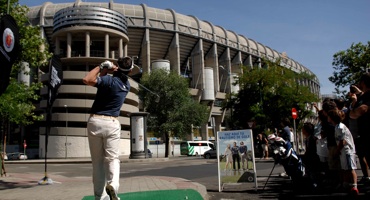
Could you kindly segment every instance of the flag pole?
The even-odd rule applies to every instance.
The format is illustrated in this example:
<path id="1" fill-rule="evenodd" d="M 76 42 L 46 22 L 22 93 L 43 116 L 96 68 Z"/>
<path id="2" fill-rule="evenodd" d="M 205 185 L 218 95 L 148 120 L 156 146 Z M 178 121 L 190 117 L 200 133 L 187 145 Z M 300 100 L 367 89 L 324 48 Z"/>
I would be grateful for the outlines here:
<path id="1" fill-rule="evenodd" d="M 48 97 L 46 111 L 46 123 L 45 142 L 45 164 L 44 162 L 45 168 L 44 172 L 45 176 L 37 183 L 40 185 L 49 185 L 53 184 L 53 183 L 52 179 L 49 178 L 47 174 L 47 161 L 48 143 L 48 138 L 50 130 L 51 116 L 52 99 L 51 98 L 52 93 L 50 84 L 49 82 L 48 89 Z M 50 75 L 52 73 L 52 69 L 51 68 L 52 63 L 50 60 L 49 67 L 49 71 Z"/>
<path id="2" fill-rule="evenodd" d="M 10 0 L 8 0 L 7 13 L 8 15 L 10 11 Z"/>
<path id="3" fill-rule="evenodd" d="M 45 176 L 37 183 L 40 185 L 48 185 L 53 184 L 53 183 L 52 179 L 48 177 L 47 172 L 47 158 L 48 136 L 50 131 L 51 115 L 51 108 L 49 104 L 49 102 L 47 108 L 47 113 L 46 122 L 47 124 L 45 136 L 45 168 L 44 172 Z"/>

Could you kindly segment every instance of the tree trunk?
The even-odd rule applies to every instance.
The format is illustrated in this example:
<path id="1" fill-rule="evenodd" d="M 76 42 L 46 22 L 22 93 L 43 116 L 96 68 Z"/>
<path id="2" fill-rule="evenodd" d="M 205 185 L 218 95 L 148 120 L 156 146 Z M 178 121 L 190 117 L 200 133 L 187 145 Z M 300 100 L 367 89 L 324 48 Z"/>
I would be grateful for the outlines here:
<path id="1" fill-rule="evenodd" d="M 169 135 L 166 131 L 164 134 L 165 146 L 165 157 L 167 158 L 169 154 L 169 149 L 168 151 L 169 147 Z"/>

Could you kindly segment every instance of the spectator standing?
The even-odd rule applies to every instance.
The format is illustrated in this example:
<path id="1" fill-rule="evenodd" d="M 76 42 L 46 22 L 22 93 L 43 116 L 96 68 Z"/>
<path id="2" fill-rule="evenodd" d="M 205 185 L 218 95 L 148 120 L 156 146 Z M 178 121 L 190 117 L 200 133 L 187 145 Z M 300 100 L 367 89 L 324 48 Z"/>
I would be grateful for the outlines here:
<path id="1" fill-rule="evenodd" d="M 355 145 L 353 140 L 352 135 L 347 127 L 341 122 L 344 118 L 344 112 L 340 110 L 332 110 L 328 112 L 328 121 L 335 125 L 335 138 L 338 145 L 334 154 L 339 156 L 341 165 L 342 173 L 341 172 L 343 182 L 342 183 L 343 187 L 345 182 L 350 183 L 351 188 L 350 193 L 354 195 L 359 195 L 359 192 L 357 188 L 357 175 L 354 169 L 357 169 L 356 162 L 355 149 Z"/>
<path id="2" fill-rule="evenodd" d="M 318 155 L 320 160 L 320 164 L 321 172 L 325 175 L 327 175 L 328 171 L 328 156 L 327 138 L 324 131 L 322 131 L 322 127 L 321 125 L 322 121 L 323 121 L 327 120 L 326 116 L 323 114 L 323 110 L 319 110 L 318 113 L 319 122 L 315 125 L 314 131 L 314 135 L 317 139 L 316 142 L 316 147 L 317 151 L 316 151 Z"/>
<path id="3" fill-rule="evenodd" d="M 334 101 L 330 100 L 324 100 L 323 105 L 323 114 L 325 119 L 322 120 L 321 124 L 322 128 L 321 129 L 322 133 L 326 136 L 327 140 L 328 154 L 328 171 L 327 175 L 333 186 L 338 187 L 340 183 L 340 178 L 339 174 L 341 169 L 339 156 L 336 153 L 337 144 L 335 138 L 335 126 L 332 124 L 328 122 L 328 115 L 326 114 L 332 110 L 337 110 L 337 107 Z"/>
<path id="4" fill-rule="evenodd" d="M 355 143 L 356 151 L 361 168 L 362 173 L 363 175 L 359 183 L 368 183 L 370 182 L 369 171 L 369 167 L 367 163 L 367 161 L 365 157 L 364 146 L 358 133 L 358 126 L 357 119 L 354 119 L 350 118 L 350 111 L 347 111 L 346 116 L 348 120 L 348 127 L 351 133 Z M 349 98 L 351 99 L 350 106 L 351 110 L 358 108 L 360 105 L 358 99 L 360 99 L 363 94 L 363 92 L 355 85 L 351 85 L 350 87 Z M 353 102 L 352 98 L 352 95 L 355 95 L 355 99 Z"/>
<path id="5" fill-rule="evenodd" d="M 316 188 L 318 183 L 317 182 L 320 170 L 320 160 L 318 154 L 317 155 L 316 140 L 317 139 L 314 135 L 314 125 L 311 123 L 304 123 L 302 130 L 303 135 L 305 138 L 305 144 L 306 148 L 305 153 L 302 158 L 302 160 L 305 165 L 306 173 L 312 182 L 312 189 Z"/>
<path id="6" fill-rule="evenodd" d="M 237 162 L 237 166 L 239 171 L 240 169 L 240 162 L 239 147 L 238 147 L 236 142 L 234 142 L 233 144 L 233 148 L 232 146 L 231 148 L 233 163 L 233 170 L 236 171 L 236 167 L 235 162 Z"/>
<path id="7" fill-rule="evenodd" d="M 295 141 L 295 136 L 293 132 L 293 130 L 294 129 L 290 128 L 290 135 L 291 145 L 292 145 L 294 150 L 297 151 L 297 150 L 294 143 Z"/>
<path id="8" fill-rule="evenodd" d="M 257 135 L 257 147 L 259 155 L 261 159 L 265 157 L 265 149 L 266 145 L 265 145 L 267 141 L 267 145 L 268 144 L 268 140 L 266 138 L 265 134 L 262 132 Z"/>
<path id="9" fill-rule="evenodd" d="M 268 159 L 269 155 L 268 148 L 268 140 L 265 134 L 265 133 L 260 134 L 262 135 L 262 143 L 263 155 L 264 159 Z"/>
<path id="10" fill-rule="evenodd" d="M 289 119 L 288 118 L 284 118 L 281 123 L 281 124 L 283 128 L 281 133 L 280 136 L 282 138 L 286 141 L 289 141 L 291 144 L 291 136 L 290 131 L 291 133 L 290 128 L 291 124 Z"/>
<path id="11" fill-rule="evenodd" d="M 284 118 L 281 123 L 281 126 L 284 128 L 280 131 L 282 132 L 278 135 L 287 143 L 289 143 L 290 146 L 291 144 L 291 139 L 290 128 L 291 124 L 289 119 L 288 118 Z M 280 176 L 287 176 L 287 173 L 286 172 L 282 172 L 281 174 L 280 172 Z"/>
<path id="12" fill-rule="evenodd" d="M 370 73 L 365 73 L 367 74 L 362 75 L 359 82 L 358 87 L 359 90 L 357 92 L 351 93 L 351 103 L 349 107 L 350 112 L 349 115 L 352 123 L 352 119 L 357 121 L 357 138 L 355 139 L 356 143 L 356 148 L 363 174 L 361 182 L 368 182 L 370 181 L 367 163 L 370 159 L 370 145 L 368 144 L 370 140 L 370 136 L 369 132 L 370 128 L 370 113 L 369 109 L 370 103 Z"/>
<path id="13" fill-rule="evenodd" d="M 95 199 L 108 199 L 118 200 L 119 181 L 120 171 L 119 149 L 121 132 L 121 125 L 117 117 L 118 117 L 125 99 L 130 89 L 130 85 L 128 80 L 127 75 L 133 68 L 133 62 L 130 57 L 118 58 L 118 66 L 109 61 L 105 61 L 101 65 L 94 68 L 83 78 L 83 82 L 87 85 L 92 86 L 97 88 L 97 92 L 91 110 L 91 114 L 87 123 L 87 131 L 92 163 L 93 173 L 92 177 L 93 181 Z M 113 76 L 107 75 L 113 72 Z"/>

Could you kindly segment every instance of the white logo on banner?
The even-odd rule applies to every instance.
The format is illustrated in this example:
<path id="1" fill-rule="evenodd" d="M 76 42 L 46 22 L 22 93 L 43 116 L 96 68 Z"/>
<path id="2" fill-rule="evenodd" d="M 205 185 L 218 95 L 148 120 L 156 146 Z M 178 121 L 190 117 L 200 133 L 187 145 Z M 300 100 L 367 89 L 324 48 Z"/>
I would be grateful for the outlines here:
<path id="1" fill-rule="evenodd" d="M 50 83 L 53 88 L 55 88 L 55 86 L 61 83 L 61 81 L 59 77 L 58 76 L 58 72 L 54 67 L 53 65 L 52 67 L 51 78 Z"/>
<path id="2" fill-rule="evenodd" d="M 7 52 L 11 52 L 13 50 L 15 42 L 14 35 L 12 31 L 10 30 L 12 29 L 6 28 L 3 33 L 3 43 L 4 47 Z"/>

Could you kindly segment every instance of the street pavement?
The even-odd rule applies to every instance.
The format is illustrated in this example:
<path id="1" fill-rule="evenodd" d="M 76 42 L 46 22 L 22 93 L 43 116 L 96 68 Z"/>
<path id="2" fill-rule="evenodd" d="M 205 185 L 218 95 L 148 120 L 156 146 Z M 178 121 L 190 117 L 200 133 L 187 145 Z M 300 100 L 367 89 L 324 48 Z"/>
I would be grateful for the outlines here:
<path id="1" fill-rule="evenodd" d="M 45 173 L 31 173 L 27 172 L 21 173 L 8 173 L 13 170 L 6 168 L 7 174 L 0 178 L 0 200 L 19 200 L 23 199 L 36 200 L 52 200 L 71 199 L 69 200 L 80 199 L 92 195 L 92 181 L 91 177 L 67 177 L 55 172 L 46 174 L 51 184 L 47 184 L 49 181 L 41 181 L 45 177 Z M 135 176 L 137 177 L 120 178 L 120 188 L 119 193 L 123 193 L 166 190 L 187 189 L 192 189 L 197 191 L 205 200 L 209 199 L 206 188 L 204 185 L 184 179 L 180 178 L 161 176 Z M 90 159 L 48 159 L 47 164 L 59 164 L 82 163 L 91 163 Z M 130 159 L 123 157 L 120 162 L 159 162 L 168 161 L 168 158 L 138 159 Z M 45 163 L 45 160 L 28 160 L 6 161 L 4 165 L 11 164 L 24 164 Z"/>
<path id="2" fill-rule="evenodd" d="M 280 177 L 279 174 L 283 167 L 278 166 L 272 171 L 268 170 L 260 173 L 257 168 L 257 179 L 259 183 L 258 188 L 255 188 L 248 183 L 226 184 L 223 191 L 219 192 L 217 187 L 218 183 L 211 183 L 206 186 L 189 180 L 176 177 L 160 176 L 144 176 L 124 177 L 119 180 L 121 185 L 119 193 L 142 192 L 154 190 L 191 189 L 198 191 L 201 196 L 206 200 L 210 200 L 269 199 L 322 199 L 328 200 L 333 199 L 337 200 L 342 199 L 353 199 L 344 191 L 323 191 L 315 193 L 308 189 L 304 189 L 299 193 L 293 192 L 293 182 L 287 177 Z M 39 185 L 38 182 L 46 175 L 43 173 L 26 172 L 22 173 L 7 173 L 6 176 L 0 178 L 0 200 L 7 200 L 36 199 L 38 200 L 81 199 L 85 196 L 92 196 L 92 184 L 91 177 L 67 177 L 62 175 L 62 172 L 54 172 L 47 175 L 52 178 L 53 185 Z M 68 164 L 69 163 L 91 163 L 90 159 L 48 159 L 48 163 Z M 126 157 L 122 157 L 120 162 L 153 162 L 153 166 L 157 162 L 162 162 L 169 161 L 169 158 L 133 159 L 129 159 Z M 370 199 L 369 193 L 370 189 L 369 185 L 359 184 L 360 196 L 355 199 Z M 38 163 L 44 163 L 44 160 L 21 160 L 17 161 L 5 161 L 6 165 L 11 163 L 15 164 Z M 273 166 L 273 160 L 266 160 L 256 159 L 256 163 L 261 162 L 268 162 Z M 361 179 L 361 170 L 356 170 L 357 173 Z M 215 159 L 208 162 L 217 162 Z M 6 170 L 10 172 L 11 168 Z"/>

